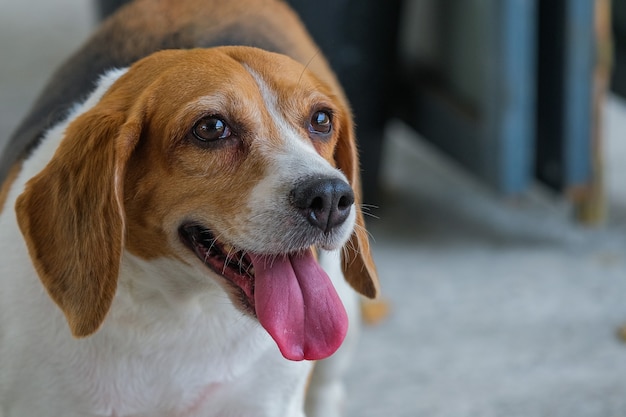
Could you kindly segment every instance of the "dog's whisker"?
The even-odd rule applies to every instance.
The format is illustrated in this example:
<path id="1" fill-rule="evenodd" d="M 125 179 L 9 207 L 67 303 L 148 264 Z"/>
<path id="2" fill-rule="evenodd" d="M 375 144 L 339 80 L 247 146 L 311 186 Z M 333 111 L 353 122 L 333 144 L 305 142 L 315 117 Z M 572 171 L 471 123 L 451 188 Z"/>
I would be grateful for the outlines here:
<path id="1" fill-rule="evenodd" d="M 320 49 L 318 48 L 316 51 L 307 62 L 302 71 L 298 79 L 297 85 L 299 85 L 301 81 L 302 77 L 315 58 L 321 53 Z"/>
<path id="2" fill-rule="evenodd" d="M 379 220 L 380 218 L 380 217 L 371 213 L 362 211 L 362 214 L 365 216 L 367 216 L 371 218 Z"/>
<path id="3" fill-rule="evenodd" d="M 359 205 L 362 210 L 380 209 L 380 207 L 376 205 L 362 203 Z"/>
<path id="4" fill-rule="evenodd" d="M 377 216 L 371 213 L 370 214 L 370 210 L 375 209 L 379 209 L 379 207 L 377 206 L 365 204 L 361 204 L 357 206 L 357 208 L 361 213 L 362 215 L 372 217 L 370 218 L 379 219 L 381 218 Z"/>
<path id="5" fill-rule="evenodd" d="M 345 255 L 350 255 L 349 251 L 350 252 L 354 253 L 352 254 L 357 254 L 358 252 L 357 248 L 355 247 L 353 242 L 352 241 L 348 241 L 346 245 L 344 245 L 342 249 L 346 251 Z"/>
<path id="6" fill-rule="evenodd" d="M 374 237 L 371 233 L 372 232 L 368 231 L 366 227 L 361 225 L 355 224 L 355 230 L 360 230 L 367 234 L 370 239 L 375 242 L 375 238 Z"/>

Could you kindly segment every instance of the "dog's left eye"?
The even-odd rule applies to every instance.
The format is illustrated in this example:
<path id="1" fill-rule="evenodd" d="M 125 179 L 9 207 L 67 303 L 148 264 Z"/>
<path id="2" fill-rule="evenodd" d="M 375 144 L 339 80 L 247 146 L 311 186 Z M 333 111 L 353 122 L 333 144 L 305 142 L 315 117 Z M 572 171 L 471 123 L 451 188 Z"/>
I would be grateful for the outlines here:
<path id="1" fill-rule="evenodd" d="M 330 113 L 326 111 L 317 111 L 313 113 L 310 121 L 309 130 L 313 133 L 327 134 L 331 132 L 332 126 L 332 118 Z"/>
<path id="2" fill-rule="evenodd" d="M 193 126 L 193 134 L 195 138 L 202 142 L 213 142 L 229 138 L 232 134 L 230 127 L 226 123 L 225 121 L 218 117 L 214 116 L 209 116 L 201 119 Z"/>

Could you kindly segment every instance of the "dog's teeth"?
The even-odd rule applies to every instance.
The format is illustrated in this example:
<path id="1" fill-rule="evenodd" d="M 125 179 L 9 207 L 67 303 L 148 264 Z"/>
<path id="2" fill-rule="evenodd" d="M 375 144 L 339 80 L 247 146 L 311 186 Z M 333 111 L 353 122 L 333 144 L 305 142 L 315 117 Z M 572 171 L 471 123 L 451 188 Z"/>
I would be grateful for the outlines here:
<path id="1" fill-rule="evenodd" d="M 251 266 L 251 267 L 247 269 L 247 273 L 250 275 L 255 275 L 255 270 L 253 266 Z"/>
<path id="2" fill-rule="evenodd" d="M 228 244 L 222 244 L 223 247 L 227 254 L 228 253 L 232 253 L 230 252 L 234 251 L 234 247 L 232 245 Z"/>

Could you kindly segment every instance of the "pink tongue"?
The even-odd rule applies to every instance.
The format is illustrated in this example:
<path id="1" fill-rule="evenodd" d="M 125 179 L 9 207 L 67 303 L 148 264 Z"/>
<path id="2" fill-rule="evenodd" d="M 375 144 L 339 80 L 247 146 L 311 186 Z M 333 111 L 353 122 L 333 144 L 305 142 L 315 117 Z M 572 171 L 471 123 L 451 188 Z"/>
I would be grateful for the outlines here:
<path id="1" fill-rule="evenodd" d="M 313 257 L 312 251 L 309 250 L 302 254 L 274 258 L 250 254 L 255 271 L 255 305 L 257 316 L 261 324 L 275 341 L 284 357 L 291 360 L 314 360 L 323 359 L 334 353 L 344 340 L 348 326 L 346 311 L 329 278 Z"/>

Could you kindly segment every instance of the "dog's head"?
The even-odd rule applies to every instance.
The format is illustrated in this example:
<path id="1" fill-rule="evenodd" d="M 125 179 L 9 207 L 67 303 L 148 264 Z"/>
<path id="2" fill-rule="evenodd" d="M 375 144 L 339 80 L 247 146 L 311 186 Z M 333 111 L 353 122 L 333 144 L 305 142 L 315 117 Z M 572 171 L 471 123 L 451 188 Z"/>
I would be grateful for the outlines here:
<path id="1" fill-rule="evenodd" d="M 296 62 L 284 56 L 246 47 L 225 47 L 213 49 L 159 52 L 137 63 L 120 77 L 96 105 L 70 123 L 54 156 L 42 172 L 29 181 L 16 206 L 18 220 L 37 271 L 48 292 L 63 311 L 75 336 L 86 336 L 96 331 L 106 316 L 115 294 L 123 251 L 147 260 L 169 258 L 196 269 L 225 288 L 236 307 L 257 317 L 290 359 L 326 357 L 329 349 L 310 339 L 330 339 L 325 344 L 338 346 L 345 332 L 345 315 L 330 282 L 314 259 L 311 247 L 332 250 L 342 249 L 344 275 L 355 290 L 369 298 L 377 295 L 378 283 L 360 208 L 359 168 L 350 111 L 342 95 Z"/>

